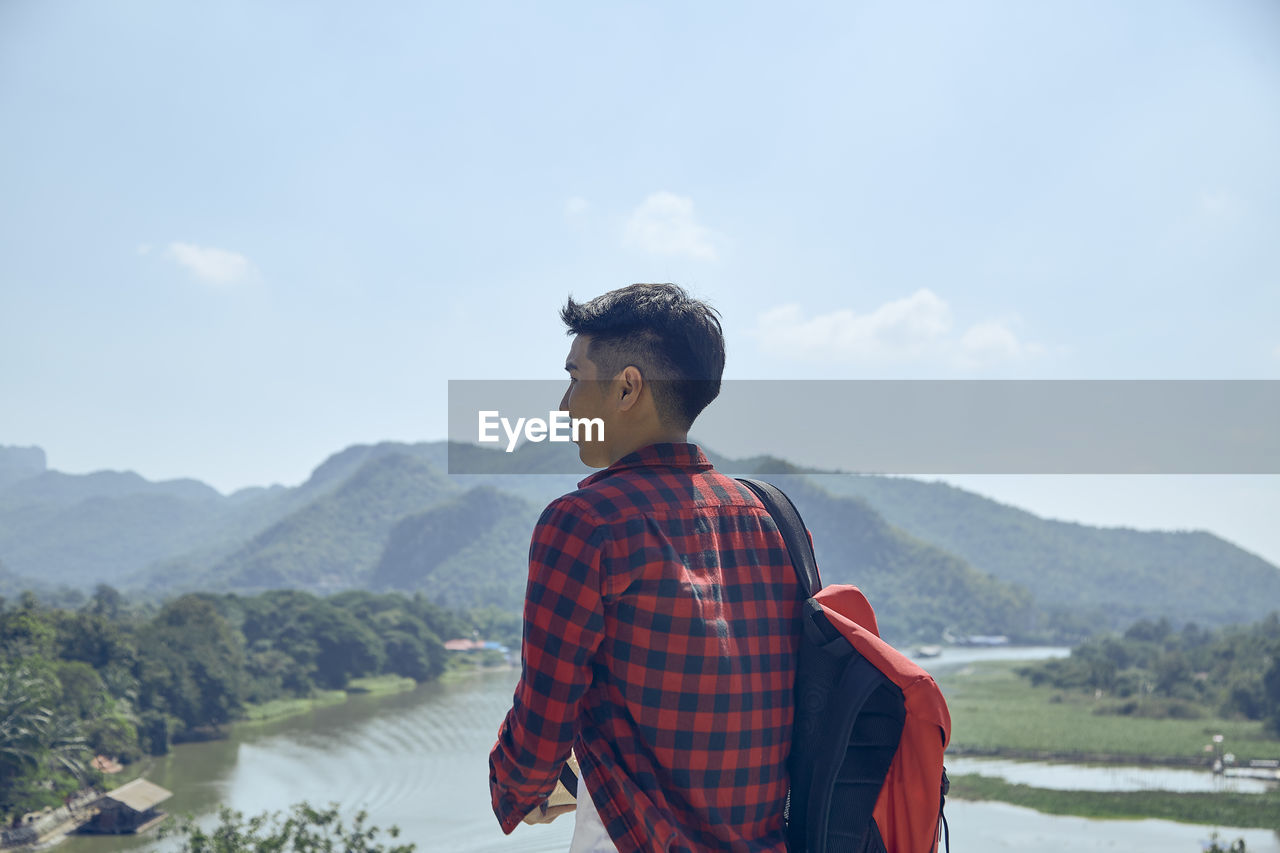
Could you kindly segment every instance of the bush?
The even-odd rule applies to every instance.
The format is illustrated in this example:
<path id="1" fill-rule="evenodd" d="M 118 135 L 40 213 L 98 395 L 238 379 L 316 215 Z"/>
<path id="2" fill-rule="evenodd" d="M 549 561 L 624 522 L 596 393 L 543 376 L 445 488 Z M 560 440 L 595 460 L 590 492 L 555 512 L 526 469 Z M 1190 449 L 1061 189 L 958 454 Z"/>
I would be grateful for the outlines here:
<path id="1" fill-rule="evenodd" d="M 1243 838 L 1239 838 L 1227 847 L 1221 846 L 1219 833 L 1215 831 L 1210 836 L 1210 846 L 1205 849 L 1205 853 L 1246 853 L 1246 847 Z"/>
<path id="2" fill-rule="evenodd" d="M 326 809 L 316 809 L 303 802 L 291 807 L 288 816 L 283 818 L 279 812 L 263 813 L 248 819 L 240 812 L 224 807 L 219 812 L 219 824 L 211 831 L 204 831 L 189 818 L 176 828 L 165 828 L 163 836 L 177 835 L 183 838 L 182 853 L 265 853 L 284 850 L 307 851 L 314 853 L 413 853 L 416 844 L 385 845 L 378 837 L 381 831 L 377 826 L 366 826 L 367 813 L 358 812 L 349 828 L 340 820 L 337 803 Z M 392 839 L 398 837 L 399 829 L 393 826 L 386 831 Z"/>
<path id="3" fill-rule="evenodd" d="M 113 757 L 125 764 L 131 763 L 141 757 L 142 753 L 140 746 L 138 729 L 128 720 L 119 716 L 114 716 L 93 720 L 86 725 L 85 733 L 87 746 L 93 753 Z"/>
<path id="4" fill-rule="evenodd" d="M 141 715 L 137 731 L 139 747 L 146 753 L 150 755 L 163 755 L 168 753 L 171 740 L 171 726 L 169 718 L 164 713 L 157 711 L 146 711 Z"/>

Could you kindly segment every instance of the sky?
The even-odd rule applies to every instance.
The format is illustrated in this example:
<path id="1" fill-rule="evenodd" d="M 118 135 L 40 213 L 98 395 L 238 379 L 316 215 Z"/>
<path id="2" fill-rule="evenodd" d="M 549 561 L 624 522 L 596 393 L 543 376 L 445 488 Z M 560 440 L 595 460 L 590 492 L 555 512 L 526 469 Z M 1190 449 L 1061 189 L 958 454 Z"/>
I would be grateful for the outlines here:
<path id="1" fill-rule="evenodd" d="M 134 470 L 152 479 L 195 476 L 226 492 L 251 484 L 300 483 L 323 458 L 353 443 L 443 439 L 448 379 L 559 379 L 568 343 L 556 314 L 568 294 L 581 299 L 636 281 L 676 281 L 722 311 L 731 379 L 1280 379 L 1280 5 L 1269 0 L 908 4 L 618 3 L 56 2 L 5 0 L 0 18 L 0 445 L 40 445 L 59 471 Z M 1044 515 L 1107 525 L 1211 529 L 1280 564 L 1279 477 L 947 478 Z"/>

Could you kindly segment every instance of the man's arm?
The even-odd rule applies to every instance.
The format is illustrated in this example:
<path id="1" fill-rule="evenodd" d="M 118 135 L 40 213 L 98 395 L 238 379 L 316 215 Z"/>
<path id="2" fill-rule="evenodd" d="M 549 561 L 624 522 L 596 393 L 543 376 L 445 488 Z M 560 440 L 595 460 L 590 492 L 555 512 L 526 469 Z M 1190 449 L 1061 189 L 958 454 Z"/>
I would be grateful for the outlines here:
<path id="1" fill-rule="evenodd" d="M 540 805 L 552 791 L 577 734 L 580 701 L 591 681 L 591 660 L 602 639 L 604 623 L 600 592 L 603 528 L 580 500 L 567 496 L 550 503 L 537 523 L 530 547 L 528 583 L 524 611 L 521 678 L 515 692 L 512 707 L 501 726 L 490 757 L 490 783 L 493 807 L 505 833 L 510 833 L 528 813 Z"/>

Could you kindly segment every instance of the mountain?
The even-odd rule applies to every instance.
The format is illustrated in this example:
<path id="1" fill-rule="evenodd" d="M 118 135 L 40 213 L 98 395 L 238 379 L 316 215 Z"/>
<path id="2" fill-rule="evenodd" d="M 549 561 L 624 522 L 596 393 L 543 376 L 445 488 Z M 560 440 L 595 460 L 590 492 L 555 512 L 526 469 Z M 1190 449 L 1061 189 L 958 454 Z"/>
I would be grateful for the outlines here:
<path id="1" fill-rule="evenodd" d="M 529 444 L 510 454 L 442 442 L 412 444 L 386 442 L 348 447 L 330 456 L 300 486 L 243 489 L 227 497 L 192 479 L 153 483 L 127 471 L 74 475 L 48 470 L 37 448 L 0 448 L 0 596 L 66 585 L 86 590 L 101 582 L 155 597 L 196 589 L 251 591 L 283 586 L 323 593 L 356 587 L 416 591 L 454 607 L 494 604 L 516 611 L 522 599 L 529 534 L 541 508 L 587 475 L 571 445 Z M 821 474 L 769 456 L 730 460 L 708 452 L 720 471 L 766 475 L 790 492 L 809 524 L 826 581 L 855 583 L 868 592 L 888 634 L 936 638 L 944 631 L 1059 637 L 1128 624 L 1142 617 L 1216 624 L 1249 621 L 1280 605 L 1280 569 L 1208 533 L 1168 533 L 1099 528 L 1047 520 L 945 484 L 899 478 Z"/>
<path id="2" fill-rule="evenodd" d="M 0 445 L 0 489 L 11 483 L 37 476 L 46 470 L 47 462 L 45 453 L 40 447 L 17 447 Z"/>
<path id="3" fill-rule="evenodd" d="M 191 479 L 151 482 L 132 472 L 103 471 L 78 476 L 45 469 L 43 452 L 35 448 L 0 448 L 0 519 L 0 556 L 14 575 L 37 578 L 43 583 L 90 587 L 100 580 L 113 581 L 151 561 L 195 548 L 210 539 L 224 538 L 226 522 L 245 509 L 243 502 L 230 502 L 208 485 Z"/>
<path id="4" fill-rule="evenodd" d="M 1026 636 L 1036 624 L 1038 612 L 1032 595 L 1025 589 L 982 572 L 959 557 L 908 534 L 888 523 L 869 503 L 859 498 L 833 495 L 806 477 L 791 475 L 768 478 L 786 492 L 800 512 L 813 539 L 820 573 L 825 584 L 846 583 L 858 586 L 873 604 L 883 636 L 900 641 L 905 638 L 937 639 L 947 632 L 961 635 L 980 633 Z"/>
<path id="5" fill-rule="evenodd" d="M 375 590 L 391 589 L 423 592 L 429 599 L 448 607 L 472 607 L 489 604 L 516 612 L 523 606 L 530 535 L 542 508 L 491 486 L 479 486 L 423 512 L 403 517 L 391 530 L 382 554 L 367 583 Z"/>
<path id="6" fill-rule="evenodd" d="M 438 503 L 459 489 L 427 462 L 403 451 L 366 454 L 333 489 L 262 531 L 234 553 L 214 565 L 201 580 L 205 588 L 250 592 L 283 587 L 300 587 L 323 593 L 360 586 L 381 555 L 382 546 L 392 527 L 401 517 Z"/>
<path id="7" fill-rule="evenodd" d="M 1208 532 L 1170 532 L 1098 527 L 1046 519 L 947 484 L 894 477 L 841 475 L 812 478 L 833 493 L 859 497 L 875 507 L 890 524 L 962 558 L 980 570 L 1029 590 L 1043 608 L 1069 615 L 1069 620 L 1109 628 L 1122 628 L 1141 618 L 1165 617 L 1177 624 L 1192 621 L 1216 625 L 1257 621 L 1280 607 L 1280 568 Z"/>

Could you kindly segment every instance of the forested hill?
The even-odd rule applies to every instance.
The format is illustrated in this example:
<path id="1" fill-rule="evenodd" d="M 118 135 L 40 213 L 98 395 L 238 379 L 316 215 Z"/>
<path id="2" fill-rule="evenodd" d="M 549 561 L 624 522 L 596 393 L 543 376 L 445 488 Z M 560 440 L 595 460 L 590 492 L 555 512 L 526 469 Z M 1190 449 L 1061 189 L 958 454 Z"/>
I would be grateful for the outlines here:
<path id="1" fill-rule="evenodd" d="M 43 452 L 0 447 L 0 594 L 12 596 L 25 587 L 48 593 L 61 586 L 87 591 L 100 582 L 161 597 L 195 589 L 249 593 L 283 586 L 324 593 L 354 588 L 417 591 L 452 607 L 492 604 L 514 610 L 522 600 L 528 535 L 545 502 L 574 488 L 580 475 L 519 474 L 553 469 L 551 452 L 574 454 L 573 447 L 542 445 L 503 459 L 517 468 L 481 475 L 447 476 L 448 446 L 438 443 L 351 446 L 326 459 L 301 486 L 246 489 L 225 497 L 195 480 L 153 483 L 126 471 L 73 476 L 45 469 Z M 858 583 L 872 595 L 886 629 L 924 638 L 946 630 L 1030 637 L 1050 627 L 1108 627 L 1142 616 L 1220 624 L 1257 618 L 1280 601 L 1280 570 L 1212 535 L 1107 530 L 1046 520 L 947 485 L 894 478 L 800 475 L 786 461 L 768 457 L 734 461 L 711 455 L 720 469 L 739 474 L 764 471 L 791 492 L 813 531 L 825 579 Z"/>
<path id="2" fill-rule="evenodd" d="M 1169 532 L 1097 527 L 1047 519 L 946 484 L 903 478 L 841 475 L 813 477 L 815 481 L 833 493 L 860 497 L 876 508 L 890 524 L 961 557 L 979 569 L 1030 590 L 1040 604 L 1080 623 L 1118 630 L 1144 618 L 1217 625 L 1255 621 L 1280 607 L 1280 569 L 1204 530 Z"/>
<path id="3" fill-rule="evenodd" d="M 869 503 L 857 498 L 834 496 L 801 476 L 770 476 L 795 503 L 812 535 L 823 584 L 848 583 L 862 588 L 875 608 L 881 629 L 886 637 L 938 638 L 948 631 L 955 633 L 991 633 L 1027 636 L 1037 625 L 1038 614 L 1030 592 L 978 570 L 959 557 L 916 538 L 889 524 Z"/>

